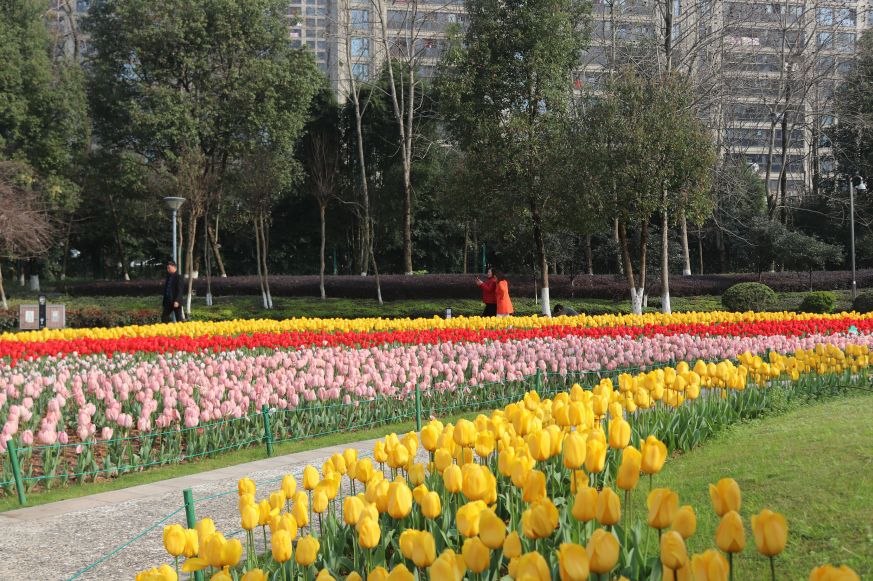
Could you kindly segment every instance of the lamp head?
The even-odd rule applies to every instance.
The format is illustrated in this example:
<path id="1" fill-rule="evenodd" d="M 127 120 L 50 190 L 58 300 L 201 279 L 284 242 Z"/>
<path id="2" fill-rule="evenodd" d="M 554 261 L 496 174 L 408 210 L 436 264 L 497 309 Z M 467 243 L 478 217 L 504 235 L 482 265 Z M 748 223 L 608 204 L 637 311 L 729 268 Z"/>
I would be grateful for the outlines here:
<path id="1" fill-rule="evenodd" d="M 163 199 L 166 205 L 170 210 L 175 211 L 179 209 L 183 204 L 185 202 L 185 198 L 179 197 L 164 197 Z"/>
<path id="2" fill-rule="evenodd" d="M 859 193 L 863 193 L 867 191 L 867 187 L 865 182 L 863 178 L 859 177 L 860 182 L 855 188 Z"/>

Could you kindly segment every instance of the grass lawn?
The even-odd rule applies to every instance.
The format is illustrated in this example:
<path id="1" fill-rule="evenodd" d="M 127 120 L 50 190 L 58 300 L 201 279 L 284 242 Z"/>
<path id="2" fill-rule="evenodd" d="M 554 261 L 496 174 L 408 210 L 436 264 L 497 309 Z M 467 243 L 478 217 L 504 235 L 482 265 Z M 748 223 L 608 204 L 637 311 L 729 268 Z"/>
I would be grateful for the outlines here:
<path id="1" fill-rule="evenodd" d="M 737 580 L 770 580 L 769 562 L 756 551 L 749 518 L 765 507 L 783 513 L 789 524 L 789 543 L 784 553 L 777 558 L 777 579 L 790 581 L 807 579 L 812 567 L 830 562 L 850 565 L 864 580 L 873 577 L 873 425 L 871 412 L 873 396 L 840 399 L 802 408 L 783 415 L 734 427 L 697 449 L 667 462 L 664 471 L 653 480 L 656 487 L 670 487 L 679 493 L 681 505 L 690 504 L 696 509 L 698 520 L 698 531 L 688 542 L 689 554 L 715 547 L 715 532 L 718 522 L 710 502 L 708 484 L 729 476 L 737 480 L 743 493 L 741 513 L 747 529 L 747 547 L 735 561 Z M 645 510 L 643 495 L 637 492 L 634 511 Z M 647 492 L 647 482 L 641 479 L 641 491 Z"/>
<path id="2" fill-rule="evenodd" d="M 447 307 L 451 307 L 455 316 L 481 315 L 482 305 L 478 298 L 459 299 L 406 300 L 388 301 L 380 306 L 375 299 L 347 299 L 329 298 L 325 300 L 308 297 L 274 297 L 274 310 L 266 311 L 261 307 L 259 296 L 220 296 L 214 298 L 214 306 L 206 307 L 203 297 L 193 299 L 193 318 L 199 320 L 226 320 L 238 318 L 264 318 L 281 319 L 299 317 L 323 318 L 328 317 L 352 318 L 369 317 L 424 317 L 443 316 Z M 67 304 L 68 309 L 96 308 L 116 311 L 153 310 L 157 322 L 160 297 L 73 297 L 61 295 L 51 297 L 49 301 Z M 571 306 L 580 312 L 599 314 L 616 311 L 630 312 L 630 301 L 614 301 L 606 299 L 569 299 L 553 296 L 552 305 L 559 303 Z M 690 297 L 672 297 L 671 304 L 673 311 L 713 311 L 723 309 L 719 296 L 694 296 Z M 540 314 L 540 307 L 532 297 L 515 296 L 512 300 L 518 315 Z M 777 310 L 797 310 L 806 293 L 778 293 Z M 850 291 L 833 291 L 837 298 L 835 311 L 849 310 L 851 306 Z M 36 295 L 16 294 L 10 298 L 10 308 L 16 313 L 20 302 L 35 303 Z M 649 304 L 650 310 L 659 310 L 660 297 L 650 297 Z"/>

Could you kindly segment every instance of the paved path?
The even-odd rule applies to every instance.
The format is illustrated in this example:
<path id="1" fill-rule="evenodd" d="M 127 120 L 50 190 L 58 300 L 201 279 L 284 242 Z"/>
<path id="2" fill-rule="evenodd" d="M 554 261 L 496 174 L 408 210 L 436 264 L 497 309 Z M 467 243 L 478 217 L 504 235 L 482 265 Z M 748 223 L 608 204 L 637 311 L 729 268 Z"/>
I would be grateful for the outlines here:
<path id="1" fill-rule="evenodd" d="M 290 473 L 297 477 L 299 487 L 305 465 L 311 464 L 319 469 L 327 458 L 349 447 L 357 448 L 362 456 L 371 454 L 375 440 L 367 440 L 282 456 L 129 488 L 0 513 L 0 579 L 65 580 L 125 544 L 131 544 L 75 579 L 132 580 L 138 571 L 170 561 L 162 546 L 163 524 L 185 523 L 182 491 L 190 487 L 194 494 L 197 515 L 212 517 L 218 529 L 226 534 L 240 529 L 236 497 L 236 481 L 245 476 L 253 478 L 258 485 L 260 499 L 263 491 L 277 490 L 280 477 Z M 140 538 L 133 540 L 140 532 L 174 512 L 178 512 Z"/>

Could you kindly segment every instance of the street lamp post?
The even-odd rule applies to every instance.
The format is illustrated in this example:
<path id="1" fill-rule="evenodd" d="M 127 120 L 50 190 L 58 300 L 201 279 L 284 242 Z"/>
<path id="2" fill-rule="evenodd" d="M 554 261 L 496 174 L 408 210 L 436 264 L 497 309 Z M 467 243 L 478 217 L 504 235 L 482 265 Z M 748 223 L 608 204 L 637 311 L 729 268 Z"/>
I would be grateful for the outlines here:
<path id="1" fill-rule="evenodd" d="M 177 213 L 179 209 L 185 201 L 185 198 L 179 197 L 174 197 L 164 197 L 163 199 L 168 208 L 172 211 L 172 260 L 178 264 L 177 241 Z"/>
<path id="2" fill-rule="evenodd" d="M 854 194 L 856 189 L 860 193 L 865 193 L 867 188 L 863 178 L 859 178 L 860 182 L 857 188 L 854 185 L 854 177 L 849 177 L 850 208 L 850 248 L 852 276 L 852 300 L 854 301 L 857 295 L 856 272 L 855 247 L 854 220 Z"/>

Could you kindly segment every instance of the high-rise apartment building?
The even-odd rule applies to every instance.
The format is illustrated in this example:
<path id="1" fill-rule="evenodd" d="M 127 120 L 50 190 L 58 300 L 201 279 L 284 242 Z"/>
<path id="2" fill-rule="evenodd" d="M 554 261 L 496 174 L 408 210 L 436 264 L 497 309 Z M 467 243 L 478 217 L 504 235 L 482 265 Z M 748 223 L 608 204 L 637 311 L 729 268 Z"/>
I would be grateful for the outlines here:
<path id="1" fill-rule="evenodd" d="M 605 77 L 626 63 L 655 69 L 667 66 L 664 45 L 666 25 L 665 12 L 671 10 L 673 55 L 671 66 L 691 77 L 699 110 L 716 132 L 719 148 L 724 155 L 741 156 L 764 177 L 768 177 L 768 192 L 782 205 L 816 192 L 817 184 L 834 172 L 834 159 L 825 129 L 834 122 L 834 97 L 845 74 L 851 70 L 857 38 L 873 20 L 865 2 L 729 0 L 672 0 L 672 5 L 652 0 L 594 0 L 591 32 L 593 38 L 574 83 L 580 91 L 599 91 Z"/>

